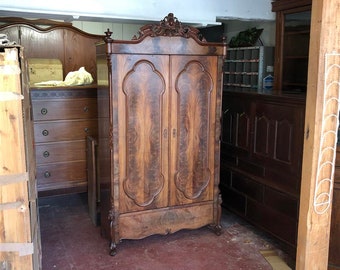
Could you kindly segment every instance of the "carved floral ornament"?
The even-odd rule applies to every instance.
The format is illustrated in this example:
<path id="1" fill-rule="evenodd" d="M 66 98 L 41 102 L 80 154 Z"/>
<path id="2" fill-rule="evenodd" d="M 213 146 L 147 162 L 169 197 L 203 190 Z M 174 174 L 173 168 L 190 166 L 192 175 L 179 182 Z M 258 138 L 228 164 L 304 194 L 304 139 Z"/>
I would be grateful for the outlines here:
<path id="1" fill-rule="evenodd" d="M 193 38 L 202 41 L 207 41 L 200 35 L 199 30 L 193 27 L 187 25 L 183 25 L 174 15 L 173 13 L 169 13 L 163 20 L 161 20 L 159 24 L 149 24 L 142 26 L 139 30 L 139 36 L 134 36 L 131 40 L 137 40 L 149 36 L 153 37 L 160 36 L 177 36 L 187 38 Z M 111 33 L 108 28 L 106 32 L 106 40 L 112 40 L 111 37 L 112 31 Z"/>

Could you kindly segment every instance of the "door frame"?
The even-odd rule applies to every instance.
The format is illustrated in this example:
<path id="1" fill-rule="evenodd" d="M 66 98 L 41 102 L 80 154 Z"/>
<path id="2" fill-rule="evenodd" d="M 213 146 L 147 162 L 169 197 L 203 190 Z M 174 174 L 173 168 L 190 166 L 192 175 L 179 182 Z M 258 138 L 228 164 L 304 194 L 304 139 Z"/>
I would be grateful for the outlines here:
<path id="1" fill-rule="evenodd" d="M 296 269 L 327 269 L 329 245 L 332 202 L 335 160 L 337 141 L 340 83 L 340 15 L 340 0 L 312 0 L 312 7 L 311 30 L 309 55 L 308 78 L 304 135 L 304 144 L 299 219 L 296 264 Z"/>

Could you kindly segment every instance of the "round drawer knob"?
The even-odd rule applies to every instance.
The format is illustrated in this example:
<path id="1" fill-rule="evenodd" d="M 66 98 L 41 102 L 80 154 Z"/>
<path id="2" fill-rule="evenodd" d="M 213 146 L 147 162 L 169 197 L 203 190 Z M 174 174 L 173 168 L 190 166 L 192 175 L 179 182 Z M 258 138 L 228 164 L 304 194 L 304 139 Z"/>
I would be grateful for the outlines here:
<path id="1" fill-rule="evenodd" d="M 45 170 L 44 175 L 45 178 L 49 178 L 51 175 L 52 174 L 48 171 L 46 171 Z"/>
<path id="2" fill-rule="evenodd" d="M 45 108 L 43 108 L 42 107 L 41 112 L 42 115 L 46 115 L 48 112 L 49 111 Z"/>
<path id="3" fill-rule="evenodd" d="M 43 155 L 45 158 L 49 157 L 50 154 L 49 151 L 45 151 L 44 150 Z"/>
<path id="4" fill-rule="evenodd" d="M 89 109 L 86 105 L 83 109 L 84 112 L 88 112 L 89 110 Z"/>
<path id="5" fill-rule="evenodd" d="M 49 131 L 47 130 L 43 130 L 42 133 L 43 136 L 48 136 L 49 135 Z"/>
<path id="6" fill-rule="evenodd" d="M 89 128 L 84 128 L 84 130 L 87 134 L 89 132 Z"/>

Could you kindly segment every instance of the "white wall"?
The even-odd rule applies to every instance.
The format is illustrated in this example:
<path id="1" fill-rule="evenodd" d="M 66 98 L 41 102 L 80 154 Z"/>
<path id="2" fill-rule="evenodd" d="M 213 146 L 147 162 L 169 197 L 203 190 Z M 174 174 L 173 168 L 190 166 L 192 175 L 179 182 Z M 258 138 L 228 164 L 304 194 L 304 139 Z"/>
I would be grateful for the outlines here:
<path id="1" fill-rule="evenodd" d="M 86 32 L 93 34 L 103 35 L 108 28 L 113 32 L 112 36 L 114 39 L 131 40 L 132 37 L 137 34 L 139 30 L 144 24 L 120 23 L 100 22 L 96 22 L 82 21 L 76 20 L 78 21 L 72 21 L 72 25 Z M 264 46 L 275 46 L 275 36 L 276 26 L 275 21 L 260 21 L 256 20 L 252 21 L 236 20 L 229 20 L 224 22 L 225 33 L 227 38 L 227 42 L 229 42 L 231 38 L 235 36 L 240 32 L 246 30 L 250 28 L 255 27 L 259 29 L 264 29 L 260 37 L 262 41 Z"/>
<path id="2" fill-rule="evenodd" d="M 114 39 L 127 40 L 131 40 L 134 35 L 137 35 L 139 30 L 144 24 L 138 24 L 126 23 L 128 24 L 120 23 L 100 22 L 78 21 L 72 21 L 72 25 L 88 33 L 102 35 L 104 35 L 105 31 L 109 28 L 112 33 L 112 38 Z"/>
<path id="3" fill-rule="evenodd" d="M 33 1 L 21 0 L 10 1 L 6 0 L 0 0 L 1 17 L 7 12 L 24 12 L 32 14 L 37 13 L 74 16 L 83 16 L 103 18 L 122 19 L 148 21 L 158 21 L 171 12 L 182 22 L 186 23 L 203 24 L 216 24 L 216 19 L 221 18 L 228 19 L 233 18 L 256 19 L 273 20 L 274 16 L 271 10 L 271 0 L 115 0 L 60 0 L 56 1 L 36 0 Z M 20 17 L 29 17 L 26 15 Z"/>
<path id="4" fill-rule="evenodd" d="M 239 32 L 244 31 L 250 28 L 256 27 L 258 29 L 263 29 L 263 31 L 260 37 L 262 41 L 264 46 L 275 46 L 275 36 L 276 28 L 275 21 L 256 21 L 258 20 L 251 21 L 235 20 L 225 21 L 225 31 L 227 38 L 227 42 L 229 42 L 232 37 L 236 36 Z"/>
<path id="5" fill-rule="evenodd" d="M 72 25 L 86 32 L 93 34 L 103 35 L 105 31 L 109 28 L 113 32 L 112 37 L 115 39 L 131 40 L 132 37 L 138 33 L 139 28 L 143 26 L 143 24 L 131 24 L 103 22 L 97 22 L 81 21 L 72 21 Z M 240 32 L 248 29 L 253 27 L 260 28 L 264 29 L 260 37 L 262 41 L 264 46 L 275 46 L 275 21 L 257 21 L 229 20 L 224 22 L 225 27 L 225 31 L 227 38 L 228 43 L 232 37 L 235 36 Z"/>

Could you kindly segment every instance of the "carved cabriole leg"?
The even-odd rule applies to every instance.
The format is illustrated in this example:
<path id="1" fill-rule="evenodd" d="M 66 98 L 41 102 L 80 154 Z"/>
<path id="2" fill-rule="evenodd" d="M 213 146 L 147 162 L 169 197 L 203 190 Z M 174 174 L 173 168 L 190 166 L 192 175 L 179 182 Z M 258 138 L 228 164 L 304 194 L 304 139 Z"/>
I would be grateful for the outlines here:
<path id="1" fill-rule="evenodd" d="M 109 214 L 108 218 L 110 222 L 110 232 L 111 236 L 110 249 L 110 254 L 111 256 L 115 256 L 117 254 L 116 237 L 116 222 L 115 213 L 113 209 L 112 208 L 109 212 Z"/>
<path id="2" fill-rule="evenodd" d="M 216 232 L 217 235 L 221 235 L 222 233 L 222 227 L 220 222 L 221 222 L 222 209 L 221 208 L 222 200 L 222 196 L 219 192 L 218 198 L 217 215 L 217 228 L 218 228 Z"/>
<path id="3" fill-rule="evenodd" d="M 117 253 L 117 247 L 115 243 L 113 242 L 111 242 L 110 245 L 110 256 L 115 256 Z"/>
<path id="4" fill-rule="evenodd" d="M 209 228 L 218 236 L 220 236 L 222 233 L 222 227 L 220 221 L 221 221 L 221 217 L 222 209 L 221 211 L 222 198 L 221 194 L 218 195 L 217 208 L 217 212 L 215 224 L 213 224 L 209 225 Z"/>

